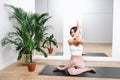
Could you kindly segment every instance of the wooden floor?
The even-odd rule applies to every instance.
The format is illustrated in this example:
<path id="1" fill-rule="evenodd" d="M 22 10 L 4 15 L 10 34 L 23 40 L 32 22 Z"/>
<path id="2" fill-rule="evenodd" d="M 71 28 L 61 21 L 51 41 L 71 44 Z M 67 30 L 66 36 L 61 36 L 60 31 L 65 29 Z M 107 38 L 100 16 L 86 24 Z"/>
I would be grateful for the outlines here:
<path id="1" fill-rule="evenodd" d="M 112 55 L 112 44 L 110 43 L 86 43 L 84 46 L 84 52 L 87 53 L 104 53 L 109 57 L 113 56 Z"/>
<path id="2" fill-rule="evenodd" d="M 73 77 L 57 76 L 42 76 L 37 74 L 44 68 L 44 66 L 48 64 L 53 65 L 62 65 L 66 64 L 67 61 L 54 61 L 50 60 L 52 61 L 48 60 L 35 60 L 36 63 L 37 61 L 37 66 L 35 72 L 28 72 L 27 67 L 26 65 L 21 64 L 21 62 L 19 62 L 19 61 L 15 63 L 0 71 L 0 80 L 120 80 L 120 79 L 100 78 L 95 78 L 79 77 Z M 111 44 L 87 44 L 84 48 L 85 52 L 103 52 L 108 53 L 106 54 L 110 56 L 112 55 L 111 51 L 112 53 L 111 49 L 112 51 L 111 46 Z M 106 67 L 104 66 L 109 67 L 120 67 L 120 62 L 85 62 L 86 64 L 86 66 L 102 66 Z M 59 49 L 56 48 L 54 52 L 54 53 L 57 52 L 61 52 L 63 51 L 63 47 L 62 44 L 59 44 Z"/>
<path id="3" fill-rule="evenodd" d="M 57 76 L 42 76 L 37 74 L 43 69 L 45 65 L 49 64 L 51 65 L 55 65 L 66 64 L 67 61 L 54 61 L 50 60 L 52 61 L 48 60 L 35 60 L 36 63 L 37 61 L 37 66 L 35 72 L 28 72 L 27 67 L 26 65 L 23 65 L 19 62 L 17 62 L 0 71 L 0 80 L 120 80 L 120 79 L 116 79 L 104 78 L 95 78 L 79 77 L 73 77 Z M 106 67 L 104 66 L 109 67 L 120 67 L 120 62 L 85 62 L 86 64 L 86 66 L 102 66 Z"/>

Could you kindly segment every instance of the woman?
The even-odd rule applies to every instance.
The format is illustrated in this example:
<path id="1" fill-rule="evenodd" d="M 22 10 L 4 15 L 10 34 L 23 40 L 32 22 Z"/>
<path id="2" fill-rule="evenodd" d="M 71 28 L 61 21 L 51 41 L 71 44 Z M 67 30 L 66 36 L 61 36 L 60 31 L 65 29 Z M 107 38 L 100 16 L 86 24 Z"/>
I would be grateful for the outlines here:
<path id="1" fill-rule="evenodd" d="M 80 74 L 84 72 L 91 72 L 95 73 L 95 70 L 93 68 L 89 68 L 85 67 L 84 61 L 82 56 L 83 50 L 83 44 L 86 42 L 81 38 L 80 33 L 80 25 L 78 21 L 77 22 L 77 27 L 72 27 L 70 30 L 70 35 L 71 35 L 73 39 L 69 39 L 68 41 L 69 47 L 70 45 L 71 56 L 71 60 L 63 67 L 56 66 L 55 65 L 54 70 L 67 70 L 70 75 L 76 75 Z"/>

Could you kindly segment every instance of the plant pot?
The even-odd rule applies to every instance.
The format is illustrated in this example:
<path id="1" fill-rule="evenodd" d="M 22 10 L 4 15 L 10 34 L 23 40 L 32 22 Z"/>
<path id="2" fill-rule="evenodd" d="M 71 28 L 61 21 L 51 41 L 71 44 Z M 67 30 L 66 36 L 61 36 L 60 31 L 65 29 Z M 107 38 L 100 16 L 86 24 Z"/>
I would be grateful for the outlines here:
<path id="1" fill-rule="evenodd" d="M 51 54 L 52 54 L 53 50 L 53 48 L 48 48 L 48 53 Z"/>
<path id="2" fill-rule="evenodd" d="M 36 68 L 36 63 L 34 62 L 30 63 L 27 64 L 28 68 L 29 73 L 30 72 L 34 72 Z"/>

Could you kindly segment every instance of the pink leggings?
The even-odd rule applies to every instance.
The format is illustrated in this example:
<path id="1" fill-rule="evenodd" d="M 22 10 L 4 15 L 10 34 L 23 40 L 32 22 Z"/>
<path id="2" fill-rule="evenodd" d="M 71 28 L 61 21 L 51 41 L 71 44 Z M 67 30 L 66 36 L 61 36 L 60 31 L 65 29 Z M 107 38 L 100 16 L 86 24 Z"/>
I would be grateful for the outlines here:
<path id="1" fill-rule="evenodd" d="M 68 68 L 68 71 L 70 75 L 77 75 L 87 71 L 87 68 Z"/>
<path id="2" fill-rule="evenodd" d="M 87 68 L 85 68 L 85 65 L 83 61 L 75 60 L 70 60 L 70 62 L 63 67 L 60 68 L 60 70 L 64 70 L 67 69 L 70 75 L 77 75 L 87 71 Z"/>

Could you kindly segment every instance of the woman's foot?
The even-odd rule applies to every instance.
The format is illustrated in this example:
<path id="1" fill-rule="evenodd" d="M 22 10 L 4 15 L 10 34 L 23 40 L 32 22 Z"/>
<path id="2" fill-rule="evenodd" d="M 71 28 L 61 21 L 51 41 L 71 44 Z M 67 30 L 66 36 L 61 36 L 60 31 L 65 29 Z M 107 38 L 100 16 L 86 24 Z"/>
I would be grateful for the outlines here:
<path id="1" fill-rule="evenodd" d="M 53 71 L 59 71 L 59 69 L 60 71 L 59 66 L 54 66 L 53 69 Z"/>
<path id="2" fill-rule="evenodd" d="M 82 53 L 83 56 L 88 54 L 84 52 L 85 53 Z"/>

